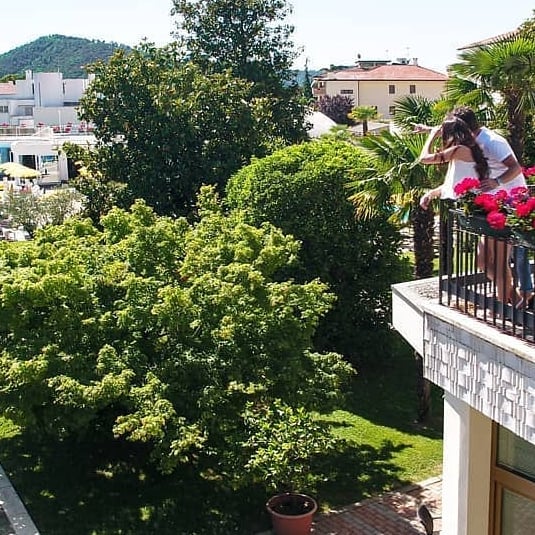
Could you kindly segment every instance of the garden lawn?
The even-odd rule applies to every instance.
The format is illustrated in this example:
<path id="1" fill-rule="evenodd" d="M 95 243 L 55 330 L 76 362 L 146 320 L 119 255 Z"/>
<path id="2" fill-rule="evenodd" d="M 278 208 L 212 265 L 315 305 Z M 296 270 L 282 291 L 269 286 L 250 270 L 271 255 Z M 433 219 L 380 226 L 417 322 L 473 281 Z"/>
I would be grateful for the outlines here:
<path id="1" fill-rule="evenodd" d="M 413 351 L 403 341 L 395 356 L 383 357 L 371 366 L 361 367 L 353 382 L 344 410 L 335 411 L 326 418 L 332 423 L 336 435 L 346 440 L 349 446 L 339 460 L 345 467 L 340 465 L 332 474 L 337 478 L 322 485 L 319 493 L 324 505 L 335 506 L 346 505 L 370 496 L 441 474 L 442 466 L 442 413 L 443 409 L 442 390 L 432 386 L 432 416 L 425 426 L 415 423 L 417 401 L 416 394 L 416 369 Z"/>
<path id="2" fill-rule="evenodd" d="M 147 467 L 145 450 L 123 442 L 94 443 L 90 437 L 82 441 L 65 440 L 59 443 L 47 443 L 17 430 L 8 420 L 0 419 L 0 461 L 21 496 L 41 533 L 45 535 L 130 535 L 150 533 L 196 535 L 250 534 L 269 529 L 269 521 L 263 507 L 267 496 L 262 489 L 256 488 L 240 492 L 225 490 L 214 480 L 201 479 L 186 467 L 172 476 L 164 477 Z M 384 356 L 372 366 L 362 367 L 353 382 L 344 407 L 325 417 L 333 426 L 333 433 L 348 440 L 337 452 L 318 460 L 318 466 L 326 476 L 315 492 L 322 507 L 347 505 L 372 495 L 440 474 L 442 453 L 441 392 L 434 390 L 434 419 L 426 427 L 413 424 L 416 404 L 414 359 L 409 348 L 402 344 L 395 355 Z"/>

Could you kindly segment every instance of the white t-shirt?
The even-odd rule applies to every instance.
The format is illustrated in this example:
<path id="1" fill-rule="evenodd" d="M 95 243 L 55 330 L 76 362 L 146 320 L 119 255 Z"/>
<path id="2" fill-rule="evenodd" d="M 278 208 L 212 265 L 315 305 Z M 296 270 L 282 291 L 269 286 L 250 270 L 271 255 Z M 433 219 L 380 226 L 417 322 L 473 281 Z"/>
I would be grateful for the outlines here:
<path id="1" fill-rule="evenodd" d="M 507 170 L 507 166 L 502 163 L 507 157 L 515 154 L 505 138 L 494 131 L 482 126 L 476 140 L 481 147 L 485 156 L 488 161 L 490 178 L 496 177 L 502 174 Z M 526 186 L 525 176 L 520 172 L 514 179 L 490 192 L 490 194 L 502 189 L 509 191 L 516 187 Z"/>

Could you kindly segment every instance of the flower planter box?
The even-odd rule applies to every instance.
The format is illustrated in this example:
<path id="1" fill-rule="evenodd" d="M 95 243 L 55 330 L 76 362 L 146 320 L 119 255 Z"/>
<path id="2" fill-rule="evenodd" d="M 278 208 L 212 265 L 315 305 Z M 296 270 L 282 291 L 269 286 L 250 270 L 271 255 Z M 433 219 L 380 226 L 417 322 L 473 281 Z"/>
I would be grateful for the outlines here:
<path id="1" fill-rule="evenodd" d="M 530 248 L 535 248 L 535 229 L 532 231 L 525 231 L 512 229 L 512 236 L 517 245 Z"/>
<path id="2" fill-rule="evenodd" d="M 497 238 L 506 239 L 511 237 L 512 235 L 511 229 L 507 228 L 501 229 L 496 229 L 490 226 L 486 219 L 485 215 L 473 214 L 468 215 L 459 210 L 456 213 L 459 228 L 475 233 Z"/>

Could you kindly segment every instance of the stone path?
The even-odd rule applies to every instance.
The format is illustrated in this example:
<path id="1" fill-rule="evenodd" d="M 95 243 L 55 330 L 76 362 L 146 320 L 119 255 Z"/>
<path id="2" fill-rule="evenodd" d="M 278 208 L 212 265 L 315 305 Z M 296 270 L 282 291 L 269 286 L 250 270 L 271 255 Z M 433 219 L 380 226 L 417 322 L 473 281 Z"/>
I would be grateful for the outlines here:
<path id="1" fill-rule="evenodd" d="M 439 535 L 441 528 L 441 503 L 442 479 L 437 477 L 348 506 L 336 511 L 321 514 L 316 517 L 313 530 L 314 535 L 420 535 L 426 533 L 417 516 L 417 510 L 421 504 L 426 504 L 434 519 L 434 534 Z"/>

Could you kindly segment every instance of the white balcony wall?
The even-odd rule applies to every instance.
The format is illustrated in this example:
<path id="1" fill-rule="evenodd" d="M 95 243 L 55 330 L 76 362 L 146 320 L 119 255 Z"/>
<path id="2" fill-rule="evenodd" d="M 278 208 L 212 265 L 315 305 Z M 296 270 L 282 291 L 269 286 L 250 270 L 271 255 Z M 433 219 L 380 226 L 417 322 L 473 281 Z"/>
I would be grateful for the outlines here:
<path id="1" fill-rule="evenodd" d="M 64 85 L 62 73 L 34 73 L 34 91 L 35 105 L 43 107 L 56 107 L 63 106 L 64 102 Z"/>

